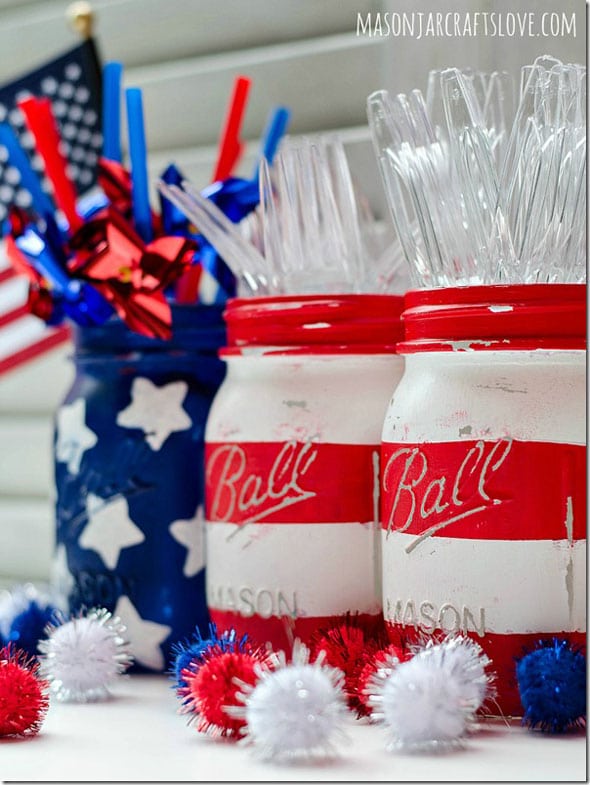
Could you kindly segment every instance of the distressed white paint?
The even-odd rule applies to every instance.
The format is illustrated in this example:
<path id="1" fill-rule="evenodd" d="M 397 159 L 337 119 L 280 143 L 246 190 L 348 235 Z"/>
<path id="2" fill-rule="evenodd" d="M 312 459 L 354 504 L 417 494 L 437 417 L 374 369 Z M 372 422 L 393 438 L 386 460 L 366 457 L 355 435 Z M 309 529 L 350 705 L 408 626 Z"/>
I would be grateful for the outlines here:
<path id="1" fill-rule="evenodd" d="M 206 435 L 207 441 L 240 443 L 261 442 L 312 441 L 322 443 L 379 445 L 382 422 L 389 398 L 403 372 L 403 359 L 392 354 L 360 356 L 250 356 L 229 358 L 227 375 L 210 412 Z M 207 525 L 207 578 L 210 603 L 220 588 L 232 587 L 235 597 L 243 587 L 253 593 L 268 591 L 276 598 L 280 591 L 292 608 L 294 591 L 298 615 L 313 616 L 331 615 L 348 611 L 376 612 L 380 609 L 379 584 L 379 538 L 374 536 L 374 526 L 369 524 L 304 523 L 290 524 L 286 510 L 286 523 L 237 525 L 216 523 Z M 367 495 L 375 490 L 367 487 Z"/>
<path id="2" fill-rule="evenodd" d="M 479 619 L 479 608 L 485 608 L 485 630 L 495 633 L 517 633 L 585 630 L 586 606 L 586 542 L 578 541 L 571 547 L 567 539 L 555 541 L 545 540 L 530 541 L 474 540 L 440 537 L 430 538 L 408 555 L 404 550 L 414 539 L 413 535 L 393 531 L 389 536 L 382 535 L 383 581 L 384 607 L 386 618 L 393 618 L 396 601 L 414 601 L 418 613 L 421 602 L 431 602 L 437 609 L 447 602 L 460 609 L 466 605 L 475 617 Z M 570 615 L 566 585 L 570 558 L 573 564 L 572 579 L 572 606 Z"/>
<path id="3" fill-rule="evenodd" d="M 413 354 L 406 357 L 406 372 L 394 395 L 384 423 L 383 441 L 392 443 L 457 442 L 476 439 L 499 440 L 507 437 L 530 442 L 547 442 L 582 445 L 585 441 L 585 353 L 580 351 L 467 351 Z M 404 550 L 415 542 L 415 535 L 393 532 L 382 541 L 383 579 L 383 600 L 386 617 L 392 618 L 398 601 L 413 601 L 417 610 L 423 601 L 438 607 L 447 602 L 460 609 L 465 606 L 473 612 L 484 607 L 486 630 L 499 633 L 574 630 L 585 630 L 586 586 L 585 541 L 576 542 L 544 540 L 511 541 L 428 537 L 409 553 Z"/>
<path id="4" fill-rule="evenodd" d="M 573 444 L 585 444 L 585 353 L 581 351 L 467 351 L 420 353 L 406 356 L 406 372 L 393 397 L 383 426 L 383 441 L 388 442 L 446 442 L 479 439 L 500 439 L 508 436 L 523 441 L 542 441 Z"/>
<path id="5" fill-rule="evenodd" d="M 207 425 L 206 440 L 213 442 L 276 442 L 313 440 L 326 443 L 357 444 L 379 444 L 383 419 L 391 393 L 401 378 L 403 370 L 403 359 L 392 354 L 360 356 L 321 356 L 229 357 L 227 376 L 213 404 Z"/>
<path id="6" fill-rule="evenodd" d="M 208 601 L 218 608 L 214 601 L 220 588 L 226 593 L 230 588 L 238 599 L 241 589 L 250 589 L 250 596 L 255 597 L 257 592 L 270 592 L 275 598 L 280 593 L 291 607 L 294 594 L 299 616 L 324 616 L 354 610 L 377 613 L 381 606 L 380 598 L 376 592 L 372 566 L 375 546 L 374 524 L 347 523 L 271 524 L 240 526 L 228 523 L 209 523 L 206 528 Z M 242 609 L 247 613 L 246 603 L 241 603 Z"/>

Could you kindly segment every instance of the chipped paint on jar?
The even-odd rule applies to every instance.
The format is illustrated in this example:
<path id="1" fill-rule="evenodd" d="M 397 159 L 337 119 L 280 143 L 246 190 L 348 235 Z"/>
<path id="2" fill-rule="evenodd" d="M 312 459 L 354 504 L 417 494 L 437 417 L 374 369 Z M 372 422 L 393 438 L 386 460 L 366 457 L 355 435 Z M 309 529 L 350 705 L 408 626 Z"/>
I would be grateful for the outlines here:
<path id="1" fill-rule="evenodd" d="M 389 398 L 403 371 L 403 360 L 393 352 L 400 333 L 401 298 L 392 296 L 334 295 L 232 301 L 226 313 L 229 348 L 223 353 L 228 365 L 227 376 L 213 403 L 206 434 L 207 599 L 212 620 L 221 628 L 233 627 L 277 648 L 289 648 L 295 636 L 308 640 L 315 629 L 330 618 L 352 611 L 378 618 L 381 613 L 379 538 L 379 456 L 381 427 Z"/>
<path id="2" fill-rule="evenodd" d="M 542 638 L 565 637 L 581 644 L 586 628 L 585 290 L 582 285 L 545 285 L 478 287 L 408 293 L 403 318 L 407 335 L 400 349 L 406 360 L 405 374 L 392 399 L 384 422 L 381 467 L 383 586 L 384 614 L 392 636 L 418 637 L 423 633 L 466 633 L 479 642 L 495 664 L 498 707 L 506 714 L 521 714 L 513 661 Z"/>

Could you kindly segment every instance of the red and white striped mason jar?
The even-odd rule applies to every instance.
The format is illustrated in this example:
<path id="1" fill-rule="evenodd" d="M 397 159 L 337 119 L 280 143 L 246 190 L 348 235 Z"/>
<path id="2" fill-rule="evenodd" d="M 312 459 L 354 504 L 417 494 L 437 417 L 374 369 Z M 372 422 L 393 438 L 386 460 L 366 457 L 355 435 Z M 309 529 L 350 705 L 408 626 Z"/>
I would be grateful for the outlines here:
<path id="1" fill-rule="evenodd" d="M 406 359 L 406 371 L 390 405 L 384 424 L 381 467 L 383 590 L 384 615 L 391 633 L 412 638 L 435 631 L 467 633 L 480 643 L 495 665 L 499 706 L 504 714 L 522 714 L 515 679 L 515 659 L 543 638 L 559 635 L 583 643 L 586 613 L 585 520 L 586 512 L 585 425 L 585 361 L 586 293 L 584 285 L 533 284 L 485 286 L 409 292 L 406 296 L 404 313 L 405 341 L 397 347 Z"/>
<path id="2" fill-rule="evenodd" d="M 211 617 L 221 630 L 231 626 L 263 643 L 269 641 L 276 647 L 287 649 L 295 636 L 306 640 L 328 617 L 353 612 L 381 616 L 379 544 L 379 458 L 381 429 L 389 398 L 403 372 L 403 361 L 394 351 L 401 334 L 402 297 L 383 295 L 316 295 L 233 300 L 227 306 L 228 349 L 221 351 L 228 364 L 227 376 L 213 403 L 206 430 L 207 599 Z"/>

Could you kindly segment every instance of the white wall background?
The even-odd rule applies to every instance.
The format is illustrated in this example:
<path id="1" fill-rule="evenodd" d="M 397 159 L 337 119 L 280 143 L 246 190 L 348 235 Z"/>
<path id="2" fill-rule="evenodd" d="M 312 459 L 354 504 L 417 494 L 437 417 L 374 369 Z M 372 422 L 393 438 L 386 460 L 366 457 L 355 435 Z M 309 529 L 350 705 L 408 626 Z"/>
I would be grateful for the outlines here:
<path id="1" fill-rule="evenodd" d="M 254 78 L 244 131 L 245 139 L 257 140 L 270 107 L 280 102 L 292 107 L 292 132 L 297 134 L 339 128 L 347 141 L 353 170 L 376 205 L 384 205 L 380 182 L 365 128 L 365 98 L 371 91 L 384 87 L 398 92 L 425 86 L 429 69 L 452 66 L 516 72 L 539 55 L 549 53 L 568 61 L 584 62 L 587 44 L 584 0 L 448 0 L 435 2 L 397 0 L 94 0 L 95 30 L 103 57 L 124 62 L 126 84 L 143 87 L 152 172 L 155 176 L 172 159 L 198 184 L 206 185 L 212 169 L 217 136 L 234 76 L 240 72 Z M 53 541 L 51 453 L 51 414 L 73 378 L 65 347 L 25 368 L 0 378 L 0 581 L 47 578 Z M 356 36 L 357 13 L 450 11 L 576 12 L 577 38 L 531 39 L 373 38 Z M 66 3 L 59 0 L 0 0 L 0 83 L 17 76 L 76 43 L 76 36 L 65 23 Z M 243 167 L 250 168 L 253 142 Z"/>

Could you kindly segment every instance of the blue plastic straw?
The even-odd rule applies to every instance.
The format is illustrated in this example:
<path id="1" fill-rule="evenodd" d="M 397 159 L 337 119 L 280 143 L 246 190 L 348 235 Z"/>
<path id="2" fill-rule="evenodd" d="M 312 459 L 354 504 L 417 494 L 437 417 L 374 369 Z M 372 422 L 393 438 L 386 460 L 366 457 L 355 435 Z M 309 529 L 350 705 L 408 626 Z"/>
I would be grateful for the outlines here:
<path id="1" fill-rule="evenodd" d="M 142 91 L 138 88 L 126 88 L 127 123 L 128 127 L 129 151 L 131 166 L 132 192 L 132 205 L 135 228 L 145 243 L 152 240 L 152 231 L 147 170 L 147 154 L 143 114 Z"/>
<path id="2" fill-rule="evenodd" d="M 121 132 L 120 128 L 121 122 L 121 83 L 123 67 L 121 63 L 113 61 L 105 64 L 103 71 L 103 157 L 118 162 L 122 162 L 121 145 Z"/>
<path id="3" fill-rule="evenodd" d="M 31 193 L 33 209 L 41 216 L 54 216 L 55 209 L 48 195 L 43 191 L 39 178 L 32 168 L 27 157 L 11 127 L 6 123 L 0 123 L 0 144 L 8 150 L 8 162 L 20 172 L 20 187 Z"/>
<path id="4" fill-rule="evenodd" d="M 270 114 L 263 134 L 260 151 L 258 155 L 252 179 L 254 181 L 258 181 L 259 169 L 263 157 L 271 164 L 280 142 L 286 131 L 290 118 L 291 113 L 289 109 L 285 107 L 277 107 Z"/>

